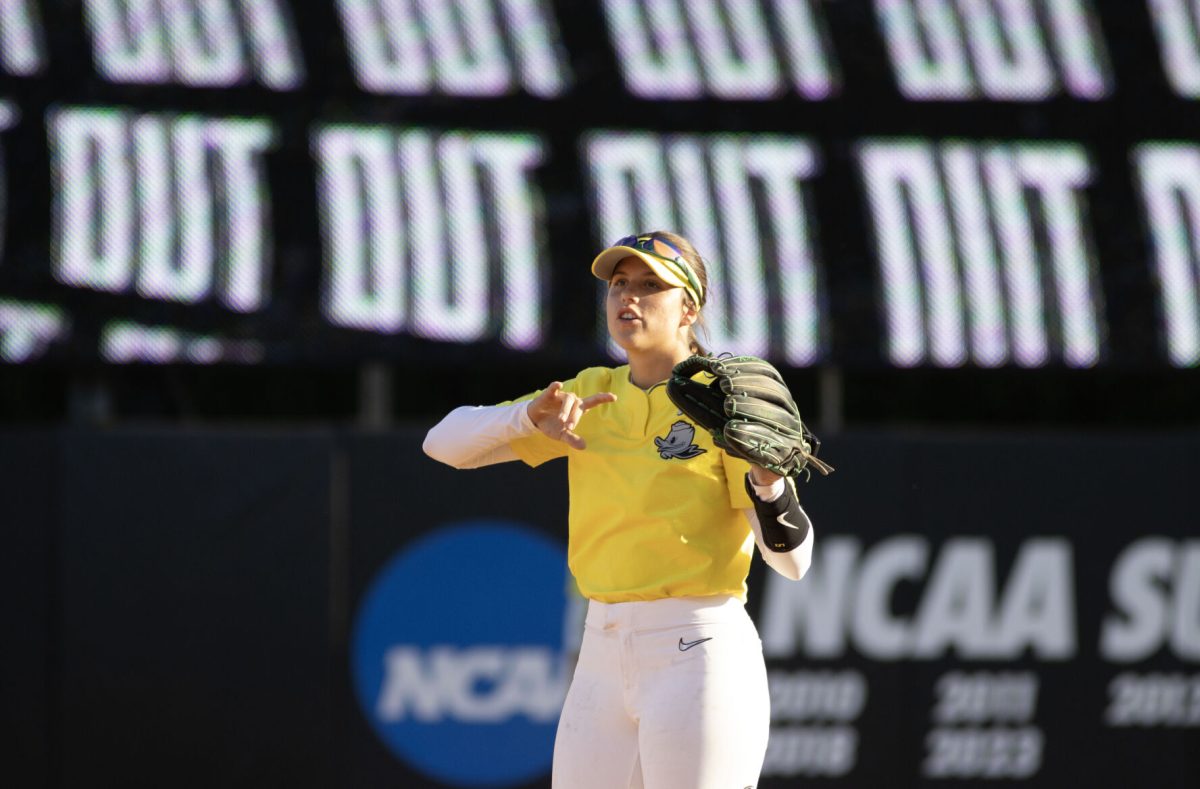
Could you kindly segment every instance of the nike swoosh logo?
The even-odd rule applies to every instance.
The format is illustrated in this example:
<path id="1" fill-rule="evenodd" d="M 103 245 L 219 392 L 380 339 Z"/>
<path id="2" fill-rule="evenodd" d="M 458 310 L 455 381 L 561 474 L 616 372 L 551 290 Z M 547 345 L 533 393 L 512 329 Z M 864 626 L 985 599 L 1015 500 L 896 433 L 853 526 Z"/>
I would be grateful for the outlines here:
<path id="1" fill-rule="evenodd" d="M 712 640 L 712 637 L 707 637 L 690 642 L 686 642 L 680 637 L 678 647 L 680 651 L 685 651 L 699 644 Z"/>
<path id="2" fill-rule="evenodd" d="M 785 520 L 786 513 L 782 513 L 777 516 L 777 522 L 782 525 L 786 527 L 794 529 L 799 530 L 799 527 L 794 525 L 790 523 Z"/>

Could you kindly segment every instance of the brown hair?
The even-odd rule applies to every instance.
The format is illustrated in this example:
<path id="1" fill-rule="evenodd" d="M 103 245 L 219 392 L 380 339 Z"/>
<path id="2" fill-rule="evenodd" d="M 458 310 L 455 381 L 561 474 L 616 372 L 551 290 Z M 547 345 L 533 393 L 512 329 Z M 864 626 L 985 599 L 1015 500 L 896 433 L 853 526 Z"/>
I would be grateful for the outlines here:
<path id="1" fill-rule="evenodd" d="M 696 305 L 685 289 L 683 296 L 686 304 L 696 310 L 698 314 L 696 322 L 689 328 L 688 339 L 689 346 L 693 353 L 707 356 L 708 352 L 700 342 L 697 335 L 696 328 L 707 336 L 707 329 L 701 310 L 707 300 L 709 288 L 707 271 L 704 261 L 691 243 L 685 238 L 675 233 L 659 230 L 643 234 L 659 238 L 678 249 L 684 259 L 691 267 L 701 285 L 701 303 Z"/>

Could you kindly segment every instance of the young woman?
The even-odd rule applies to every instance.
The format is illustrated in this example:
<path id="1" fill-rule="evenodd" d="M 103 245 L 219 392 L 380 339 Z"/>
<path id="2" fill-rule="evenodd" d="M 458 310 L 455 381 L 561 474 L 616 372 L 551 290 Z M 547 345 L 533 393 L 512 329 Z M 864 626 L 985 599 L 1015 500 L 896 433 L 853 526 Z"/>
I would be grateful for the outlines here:
<path id="1" fill-rule="evenodd" d="M 697 431 L 668 399 L 665 384 L 677 363 L 702 350 L 694 331 L 707 295 L 707 275 L 702 259 L 684 238 L 662 231 L 622 239 L 595 258 L 591 273 L 608 283 L 606 309 L 608 332 L 629 358 L 623 367 L 585 369 L 572 379 L 498 406 L 456 408 L 429 432 L 423 448 L 433 458 L 461 469 L 519 459 L 533 467 L 556 457 L 567 457 L 570 492 L 568 563 L 581 591 L 589 601 L 581 653 L 559 722 L 554 753 L 553 784 L 556 788 L 739 789 L 756 785 L 766 749 L 769 727 L 769 698 L 760 640 L 745 609 L 746 579 L 754 545 L 774 571 L 798 580 L 810 564 L 814 533 L 789 481 L 724 453 L 704 430 Z"/>

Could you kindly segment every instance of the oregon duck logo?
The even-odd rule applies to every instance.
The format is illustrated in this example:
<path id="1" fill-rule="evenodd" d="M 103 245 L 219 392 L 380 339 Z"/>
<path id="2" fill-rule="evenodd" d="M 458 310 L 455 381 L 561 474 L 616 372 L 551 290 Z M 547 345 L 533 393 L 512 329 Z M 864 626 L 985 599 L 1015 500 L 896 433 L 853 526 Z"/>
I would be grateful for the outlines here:
<path id="1" fill-rule="evenodd" d="M 655 437 L 654 440 L 659 452 L 660 457 L 665 460 L 674 458 L 679 459 L 689 459 L 708 451 L 694 444 L 695 432 L 694 426 L 682 419 L 673 423 L 666 437 Z"/>

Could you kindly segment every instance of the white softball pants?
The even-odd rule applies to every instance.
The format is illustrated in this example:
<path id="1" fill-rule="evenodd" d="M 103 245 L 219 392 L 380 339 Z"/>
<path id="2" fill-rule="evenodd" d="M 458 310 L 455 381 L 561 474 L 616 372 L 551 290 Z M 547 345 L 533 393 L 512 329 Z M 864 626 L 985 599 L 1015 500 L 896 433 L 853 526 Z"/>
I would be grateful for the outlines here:
<path id="1" fill-rule="evenodd" d="M 759 634 L 739 599 L 720 596 L 608 604 L 590 601 L 578 664 L 560 717 L 554 749 L 553 785 L 554 789 L 736 789 L 757 786 L 769 735 L 769 694 Z"/>

